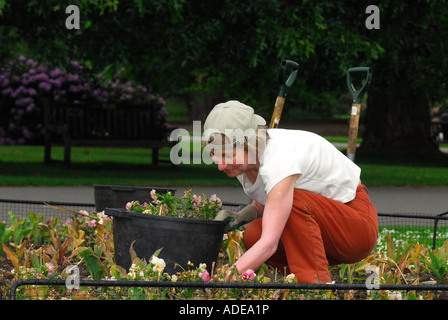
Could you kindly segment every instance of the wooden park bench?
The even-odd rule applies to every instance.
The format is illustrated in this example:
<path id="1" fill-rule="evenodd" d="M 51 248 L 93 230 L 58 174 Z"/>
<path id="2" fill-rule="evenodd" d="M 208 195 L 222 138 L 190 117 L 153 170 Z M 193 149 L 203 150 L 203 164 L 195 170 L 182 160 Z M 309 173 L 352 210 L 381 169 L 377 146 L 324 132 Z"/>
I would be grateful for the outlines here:
<path id="1" fill-rule="evenodd" d="M 129 106 L 109 107 L 93 104 L 74 104 L 52 103 L 43 101 L 45 137 L 44 162 L 49 163 L 54 161 L 51 156 L 51 146 L 64 146 L 63 162 L 68 165 L 71 161 L 71 148 L 75 146 L 90 147 L 119 147 L 128 148 L 139 147 L 152 149 L 152 164 L 157 165 L 161 162 L 171 162 L 167 160 L 159 160 L 159 150 L 163 148 L 171 148 L 175 143 L 168 140 L 170 131 L 158 119 L 158 110 L 147 106 Z"/>

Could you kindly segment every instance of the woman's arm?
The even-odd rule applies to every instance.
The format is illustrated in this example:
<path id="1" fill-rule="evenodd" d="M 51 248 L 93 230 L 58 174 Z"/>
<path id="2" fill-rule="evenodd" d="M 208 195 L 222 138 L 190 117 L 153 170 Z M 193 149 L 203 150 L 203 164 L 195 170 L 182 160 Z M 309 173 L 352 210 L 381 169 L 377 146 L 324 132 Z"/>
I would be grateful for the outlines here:
<path id="1" fill-rule="evenodd" d="M 246 252 L 242 255 L 234 265 L 240 274 L 248 269 L 256 270 L 275 253 L 282 233 L 291 211 L 293 202 L 294 185 L 300 175 L 292 175 L 282 180 L 272 189 L 268 195 L 265 207 L 264 206 L 262 225 L 262 234 L 259 240 Z"/>

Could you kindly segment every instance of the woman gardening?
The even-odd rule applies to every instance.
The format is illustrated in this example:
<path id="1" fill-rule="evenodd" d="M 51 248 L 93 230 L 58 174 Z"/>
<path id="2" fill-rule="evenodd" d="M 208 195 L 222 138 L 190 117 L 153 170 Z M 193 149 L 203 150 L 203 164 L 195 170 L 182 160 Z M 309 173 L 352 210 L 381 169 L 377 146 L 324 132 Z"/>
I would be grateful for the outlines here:
<path id="1" fill-rule="evenodd" d="M 328 265 L 357 262 L 369 255 L 375 245 L 378 232 L 378 223 L 377 212 L 369 198 L 367 189 L 360 181 L 361 169 L 325 139 L 313 133 L 299 130 L 273 129 L 265 129 L 266 121 L 255 113 L 252 108 L 237 101 L 229 101 L 215 106 L 209 114 L 204 125 L 204 136 L 207 142 L 206 146 L 218 168 L 230 177 L 236 177 L 241 184 L 245 193 L 252 199 L 252 203 L 239 212 L 221 211 L 215 219 L 222 220 L 229 220 L 228 231 L 244 224 L 249 223 L 243 235 L 243 242 L 247 250 L 233 265 L 240 274 L 249 269 L 257 270 L 264 262 L 287 274 L 293 273 L 299 283 L 327 283 L 331 281 Z"/>

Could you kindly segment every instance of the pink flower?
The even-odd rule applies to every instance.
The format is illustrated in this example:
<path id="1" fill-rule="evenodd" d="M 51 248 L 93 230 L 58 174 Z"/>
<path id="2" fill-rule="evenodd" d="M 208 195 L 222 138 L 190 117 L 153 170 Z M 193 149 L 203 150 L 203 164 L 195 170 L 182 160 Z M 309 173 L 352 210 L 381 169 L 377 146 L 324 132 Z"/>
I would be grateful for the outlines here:
<path id="1" fill-rule="evenodd" d="M 208 282 L 212 279 L 211 278 L 207 270 L 206 270 L 204 271 L 203 271 L 198 274 L 203 280 L 203 281 Z"/>
<path id="2" fill-rule="evenodd" d="M 53 274 L 55 270 L 55 266 L 50 262 L 46 263 L 45 262 L 45 267 L 46 267 L 48 271 L 48 275 L 52 275 Z"/>
<path id="3" fill-rule="evenodd" d="M 43 90 L 47 92 L 49 92 L 51 89 L 51 85 L 49 83 L 45 82 L 41 82 L 38 87 Z"/>
<path id="4" fill-rule="evenodd" d="M 210 196 L 209 202 L 214 202 L 216 201 L 219 205 L 221 202 L 221 200 L 216 196 L 218 195 L 214 194 Z"/>
<path id="5" fill-rule="evenodd" d="M 154 204 L 158 204 L 159 202 L 156 191 L 155 189 L 152 189 L 150 193 L 150 195 L 152 199 L 152 203 Z"/>
<path id="6" fill-rule="evenodd" d="M 55 78 L 61 74 L 60 69 L 56 67 L 56 68 L 51 71 L 50 70 L 50 75 L 54 78 Z"/>
<path id="7" fill-rule="evenodd" d="M 94 228 L 96 225 L 96 221 L 94 220 L 89 220 L 88 222 L 88 226 L 92 228 Z"/>
<path id="8" fill-rule="evenodd" d="M 243 275 L 243 280 L 246 281 L 250 280 L 254 280 L 255 276 L 255 274 L 253 269 L 249 269 L 245 271 Z"/>
<path id="9" fill-rule="evenodd" d="M 195 195 L 193 195 L 193 200 L 190 202 L 194 205 L 192 206 L 199 207 L 202 201 L 202 197 L 200 195 L 199 197 Z"/>
<path id="10" fill-rule="evenodd" d="M 131 211 L 133 204 L 134 206 L 134 201 L 130 201 L 132 202 L 128 202 L 126 205 L 126 209 L 129 213 Z"/>

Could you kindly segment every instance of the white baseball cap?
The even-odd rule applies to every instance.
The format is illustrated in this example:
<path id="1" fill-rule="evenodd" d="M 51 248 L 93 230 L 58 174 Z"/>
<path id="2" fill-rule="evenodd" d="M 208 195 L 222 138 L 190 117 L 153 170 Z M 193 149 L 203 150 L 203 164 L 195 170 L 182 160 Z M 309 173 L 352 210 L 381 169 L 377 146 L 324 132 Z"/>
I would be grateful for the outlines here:
<path id="1" fill-rule="evenodd" d="M 260 116 L 254 113 L 254 109 L 251 107 L 235 100 L 231 100 L 224 103 L 217 104 L 210 112 L 204 124 L 204 135 L 208 137 L 215 133 L 223 134 L 229 137 L 229 133 L 235 138 L 235 132 L 243 132 L 246 139 L 250 139 L 250 136 L 253 135 L 259 126 L 266 125 L 266 121 Z"/>

